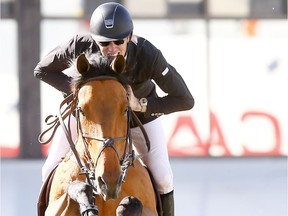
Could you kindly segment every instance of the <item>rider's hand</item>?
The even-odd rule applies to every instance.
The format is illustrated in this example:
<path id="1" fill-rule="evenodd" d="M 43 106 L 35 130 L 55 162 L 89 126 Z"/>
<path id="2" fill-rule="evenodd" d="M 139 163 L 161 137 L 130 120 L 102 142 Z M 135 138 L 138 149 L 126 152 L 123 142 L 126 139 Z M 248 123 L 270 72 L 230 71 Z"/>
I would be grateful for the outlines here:
<path id="1" fill-rule="evenodd" d="M 139 99 L 135 97 L 132 89 L 130 85 L 127 87 L 127 91 L 129 99 L 129 104 L 131 108 L 133 111 L 137 111 L 140 112 L 141 110 L 141 106 L 139 102 Z"/>

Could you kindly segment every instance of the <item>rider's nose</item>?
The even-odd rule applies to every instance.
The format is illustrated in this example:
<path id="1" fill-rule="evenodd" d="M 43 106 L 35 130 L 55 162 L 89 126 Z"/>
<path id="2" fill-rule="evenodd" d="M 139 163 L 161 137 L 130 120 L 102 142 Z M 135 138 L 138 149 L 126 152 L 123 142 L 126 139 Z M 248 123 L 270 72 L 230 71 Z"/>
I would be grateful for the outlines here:
<path id="1" fill-rule="evenodd" d="M 108 44 L 108 51 L 111 53 L 115 53 L 115 55 L 118 51 L 117 50 L 117 45 L 116 45 L 112 42 L 113 43 L 110 42 L 109 46 Z"/>

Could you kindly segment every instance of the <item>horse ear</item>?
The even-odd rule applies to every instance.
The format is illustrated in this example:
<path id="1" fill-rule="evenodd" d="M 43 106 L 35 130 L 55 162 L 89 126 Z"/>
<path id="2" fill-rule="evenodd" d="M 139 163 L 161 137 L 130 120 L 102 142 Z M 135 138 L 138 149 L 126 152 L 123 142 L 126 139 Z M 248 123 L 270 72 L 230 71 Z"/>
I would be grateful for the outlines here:
<path id="1" fill-rule="evenodd" d="M 113 70 L 117 73 L 119 73 L 119 74 L 123 72 L 125 68 L 126 64 L 125 58 L 121 55 L 117 55 L 113 61 L 111 65 Z"/>
<path id="2" fill-rule="evenodd" d="M 85 55 L 86 54 L 82 54 L 80 55 L 79 55 L 76 61 L 77 63 L 77 69 L 79 73 L 83 75 L 84 73 L 88 72 L 90 68 L 90 64 Z"/>

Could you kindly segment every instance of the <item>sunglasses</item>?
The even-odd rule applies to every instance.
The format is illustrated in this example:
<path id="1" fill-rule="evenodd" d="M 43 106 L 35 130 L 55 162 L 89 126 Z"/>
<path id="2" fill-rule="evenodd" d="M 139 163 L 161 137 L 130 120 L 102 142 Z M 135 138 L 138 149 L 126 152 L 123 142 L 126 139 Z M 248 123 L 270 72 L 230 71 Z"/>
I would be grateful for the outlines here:
<path id="1" fill-rule="evenodd" d="M 103 42 L 98 42 L 100 46 L 105 47 L 107 46 L 112 42 L 116 45 L 118 46 L 123 44 L 124 43 L 124 39 L 120 39 L 122 40 L 113 41 Z"/>

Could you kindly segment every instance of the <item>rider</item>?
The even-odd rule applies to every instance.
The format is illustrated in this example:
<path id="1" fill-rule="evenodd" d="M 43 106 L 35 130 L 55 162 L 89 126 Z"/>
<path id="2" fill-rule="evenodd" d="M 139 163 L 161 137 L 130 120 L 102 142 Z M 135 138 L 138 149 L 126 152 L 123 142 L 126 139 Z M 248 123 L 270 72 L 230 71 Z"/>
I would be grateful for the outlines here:
<path id="1" fill-rule="evenodd" d="M 133 23 L 130 15 L 126 8 L 118 3 L 110 2 L 103 4 L 96 8 L 91 17 L 89 34 L 75 35 L 72 39 L 65 43 L 58 46 L 53 50 L 39 62 L 34 71 L 34 76 L 54 87 L 66 95 L 70 93 L 70 77 L 61 72 L 70 66 L 71 59 L 75 58 L 80 54 L 85 52 L 100 53 L 105 56 L 115 56 L 118 54 L 125 56 L 126 62 L 126 69 L 125 74 L 131 87 L 128 91 L 129 95 L 131 108 L 135 111 L 143 125 L 149 137 L 151 148 L 148 154 L 146 149 L 145 140 L 138 126 L 131 130 L 133 143 L 138 153 L 142 155 L 142 161 L 151 171 L 155 180 L 157 189 L 159 191 L 162 203 L 163 215 L 174 215 L 173 176 L 169 160 L 165 137 L 159 116 L 179 111 L 188 110 L 194 106 L 194 100 L 184 81 L 176 69 L 167 62 L 160 51 L 152 44 L 147 40 L 133 34 Z M 65 134 L 61 130 L 57 130 L 52 143 L 48 157 L 43 167 L 42 171 L 43 181 L 51 171 L 61 160 L 69 150 L 69 144 L 66 140 Z M 157 96 L 155 83 L 167 94 L 162 97 Z M 76 125 L 74 131 L 74 136 L 76 132 Z"/>

